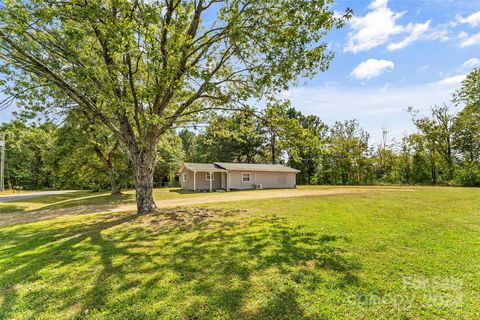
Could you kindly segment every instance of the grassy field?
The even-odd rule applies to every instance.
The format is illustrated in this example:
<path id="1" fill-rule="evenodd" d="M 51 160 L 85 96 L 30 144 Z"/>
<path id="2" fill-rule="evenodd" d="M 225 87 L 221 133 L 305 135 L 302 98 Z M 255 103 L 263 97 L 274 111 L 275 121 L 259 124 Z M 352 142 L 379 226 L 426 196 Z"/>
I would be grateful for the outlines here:
<path id="1" fill-rule="evenodd" d="M 117 195 L 112 195 L 108 192 L 79 191 L 60 194 L 12 200 L 5 202 L 0 202 L 0 214 L 5 213 L 37 212 L 40 211 L 51 212 L 72 209 L 82 212 L 89 212 L 89 209 L 102 210 L 106 210 L 115 209 L 129 205 L 130 207 L 135 205 L 135 195 L 134 190 L 126 190 Z M 301 192 L 331 190 L 358 190 L 358 188 L 327 186 L 302 186 L 295 190 L 289 189 L 278 189 L 264 190 L 258 193 L 256 190 L 234 191 L 228 193 L 214 192 L 198 192 L 184 191 L 177 188 L 166 188 L 154 189 L 153 195 L 155 200 L 161 204 L 167 201 L 171 202 L 176 200 L 201 199 L 200 202 L 210 198 L 220 200 L 226 197 L 231 198 L 237 196 L 244 198 L 254 197 L 259 195 L 266 196 L 273 194 L 285 194 L 295 192 Z"/>
<path id="2" fill-rule="evenodd" d="M 480 190 L 459 188 L 373 188 L 361 193 L 216 203 L 164 210 L 152 215 L 138 216 L 128 212 L 72 215 L 30 223 L 0 227 L 0 319 L 318 319 L 479 319 L 480 313 Z M 17 203 L 4 203 L 21 213 L 29 210 L 73 206 L 77 204 L 92 205 L 132 202 L 132 194 L 112 198 L 106 195 L 81 192 L 66 199 L 32 199 Z M 208 196 L 204 194 L 185 194 L 159 189 L 156 199 Z"/>
<path id="3" fill-rule="evenodd" d="M 134 203 L 135 199 L 135 195 L 134 190 L 126 190 L 121 194 L 112 196 L 109 192 L 101 192 L 81 191 L 57 195 L 45 196 L 15 200 L 2 203 L 0 201 L 0 213 L 5 212 L 16 212 L 38 210 L 49 210 L 69 208 L 78 206 L 101 205 L 119 205 L 123 204 Z M 154 196 L 156 200 L 160 200 L 187 197 L 192 197 L 206 195 L 203 193 L 183 192 L 177 189 L 155 189 Z"/>

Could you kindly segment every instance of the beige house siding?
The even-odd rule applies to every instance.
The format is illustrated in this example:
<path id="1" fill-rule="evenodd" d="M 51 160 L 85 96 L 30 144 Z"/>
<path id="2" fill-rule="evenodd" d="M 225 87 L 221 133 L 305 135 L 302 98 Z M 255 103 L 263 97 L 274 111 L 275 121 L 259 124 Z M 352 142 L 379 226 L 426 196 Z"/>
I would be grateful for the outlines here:
<path id="1" fill-rule="evenodd" d="M 180 173 L 180 178 L 179 176 L 181 187 L 184 190 L 193 190 L 193 172 L 188 170 L 183 169 Z M 187 173 L 187 179 L 185 182 L 183 179 L 183 174 L 186 173 Z"/>
<path id="2" fill-rule="evenodd" d="M 180 172 L 180 177 L 179 177 L 182 190 L 194 190 L 194 172 L 189 170 L 184 170 Z M 206 172 L 196 172 L 195 181 L 195 190 L 210 190 L 210 182 L 206 178 Z M 221 189 L 221 172 L 214 172 L 214 179 L 212 182 L 212 190 Z M 183 173 L 187 173 L 187 180 L 185 183 L 183 180 Z"/>
<path id="3" fill-rule="evenodd" d="M 210 190 L 210 181 L 206 179 L 208 172 L 213 172 L 214 178 L 211 184 L 211 190 L 230 189 L 234 190 L 255 189 L 255 185 L 261 185 L 261 188 L 267 189 L 296 188 L 296 174 L 300 171 L 281 165 L 253 164 L 225 163 L 215 163 L 211 164 L 205 163 L 185 163 L 181 168 L 179 172 L 179 180 L 183 190 Z M 243 174 L 250 174 L 250 181 L 243 181 Z M 186 173 L 186 180 L 182 179 Z M 195 189 L 194 186 L 194 179 L 195 181 Z"/>
<path id="4" fill-rule="evenodd" d="M 252 189 L 254 184 L 261 184 L 263 188 L 267 189 L 272 188 L 294 188 L 296 184 L 296 173 L 292 172 L 273 172 L 251 171 L 230 171 L 230 189 Z M 249 182 L 242 182 L 242 173 L 250 173 L 251 181 Z"/>

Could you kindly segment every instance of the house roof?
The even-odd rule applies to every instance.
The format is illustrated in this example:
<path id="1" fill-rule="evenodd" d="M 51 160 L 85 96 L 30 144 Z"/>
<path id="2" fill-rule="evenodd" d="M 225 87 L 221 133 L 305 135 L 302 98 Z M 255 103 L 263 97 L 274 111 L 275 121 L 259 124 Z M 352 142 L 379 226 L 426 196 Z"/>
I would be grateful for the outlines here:
<path id="1" fill-rule="evenodd" d="M 191 171 L 201 171 L 222 172 L 226 172 L 227 170 L 242 171 L 252 171 L 275 172 L 291 172 L 296 173 L 300 172 L 299 170 L 286 166 L 279 164 L 259 164 L 237 163 L 217 162 L 212 163 L 184 163 L 178 172 L 180 172 L 184 169 Z"/>
<path id="2" fill-rule="evenodd" d="M 222 172 L 227 171 L 223 169 L 218 167 L 213 164 L 205 163 L 184 163 L 180 171 L 184 168 L 191 171 L 207 171 Z"/>
<path id="3" fill-rule="evenodd" d="M 280 172 L 293 172 L 297 173 L 300 172 L 299 170 L 286 166 L 279 164 L 257 164 L 237 163 L 215 162 L 213 163 L 219 167 L 227 170 L 248 171 L 257 171 Z"/>

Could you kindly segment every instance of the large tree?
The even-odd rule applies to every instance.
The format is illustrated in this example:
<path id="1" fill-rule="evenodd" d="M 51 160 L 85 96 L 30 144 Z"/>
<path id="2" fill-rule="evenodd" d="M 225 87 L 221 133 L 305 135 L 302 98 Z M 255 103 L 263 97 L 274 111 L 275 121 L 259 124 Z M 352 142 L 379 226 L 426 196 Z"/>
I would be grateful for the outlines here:
<path id="1" fill-rule="evenodd" d="M 218 161 L 255 163 L 259 161 L 263 154 L 264 139 L 263 128 L 259 119 L 255 116 L 253 108 L 247 108 L 240 111 L 237 111 L 230 115 L 223 115 L 213 118 L 206 129 L 202 138 L 206 150 L 206 162 Z"/>
<path id="2" fill-rule="evenodd" d="M 462 82 L 461 88 L 457 90 L 454 94 L 454 101 L 458 103 L 464 103 L 469 106 L 475 105 L 480 108 L 480 67 L 471 71 Z"/>
<path id="3" fill-rule="evenodd" d="M 157 150 L 157 157 L 154 182 L 157 182 L 157 186 L 171 186 L 175 184 L 176 178 L 176 174 L 178 170 L 185 158 L 185 152 L 183 148 L 182 140 L 174 130 L 170 130 L 167 134 L 163 135 L 159 142 Z"/>
<path id="4" fill-rule="evenodd" d="M 326 70 L 333 56 L 322 39 L 330 29 L 342 26 L 351 15 L 350 9 L 338 16 L 329 6 L 333 0 L 175 0 L 140 1 L 112 0 L 32 0 L 28 1 L 12 0 L 3 2 L 0 14 L 0 72 L 6 75 L 7 92 L 20 101 L 29 101 L 28 106 L 38 109 L 46 108 L 57 110 L 79 109 L 100 121 L 117 137 L 127 150 L 132 162 L 135 176 L 137 208 L 139 213 L 146 213 L 155 209 L 152 193 L 153 178 L 158 142 L 161 136 L 180 121 L 188 121 L 192 115 L 203 111 L 229 107 L 233 104 L 251 99 L 261 99 L 278 91 L 286 89 L 300 77 L 311 77 L 317 72 Z"/>
<path id="5" fill-rule="evenodd" d="M 52 171 L 45 164 L 52 149 L 57 133 L 56 126 L 51 123 L 46 123 L 41 125 L 27 124 L 18 120 L 0 125 L 0 131 L 7 134 L 5 170 L 5 176 L 8 187 L 18 186 L 28 189 L 44 189 L 53 187 Z"/>
<path id="6" fill-rule="evenodd" d="M 263 124 L 267 142 L 267 147 L 269 150 L 269 159 L 272 164 L 282 161 L 285 153 L 292 155 L 291 150 L 297 146 L 298 139 L 301 135 L 303 129 L 299 119 L 296 118 L 301 114 L 291 107 L 290 101 L 286 100 L 282 101 L 278 101 L 274 100 L 269 102 L 263 111 L 260 118 Z"/>
<path id="7" fill-rule="evenodd" d="M 112 194 L 117 194 L 121 192 L 121 188 L 131 180 L 131 166 L 116 137 L 107 129 L 94 120 L 72 112 L 64 120 L 62 126 L 58 128 L 56 137 L 48 163 L 56 177 L 54 185 L 58 188 L 85 188 L 102 189 L 109 185 Z"/>
<path id="8" fill-rule="evenodd" d="M 460 167 L 458 171 L 457 178 L 462 185 L 476 186 L 480 185 L 480 68 L 476 68 L 472 72 L 468 74 L 461 87 L 454 95 L 454 101 L 458 104 L 463 104 L 466 106 L 456 115 L 454 125 L 453 146 L 459 159 Z"/>
<path id="9" fill-rule="evenodd" d="M 324 153 L 326 144 L 326 136 L 329 128 L 323 123 L 319 117 L 312 115 L 305 115 L 293 108 L 289 108 L 286 112 L 287 116 L 290 120 L 288 124 L 285 137 L 281 144 L 285 146 L 286 151 L 288 155 L 288 164 L 291 166 L 300 170 L 298 178 L 299 182 L 310 184 L 319 182 L 314 175 L 319 171 L 322 154 Z"/>
<path id="10" fill-rule="evenodd" d="M 454 130 L 454 115 L 451 111 L 449 106 L 445 104 L 441 105 L 431 107 L 431 117 L 418 117 L 418 111 L 409 108 L 413 122 L 417 129 L 426 139 L 428 147 L 431 151 L 432 171 L 432 183 L 436 185 L 436 175 L 441 172 L 443 183 L 453 179 L 454 171 L 454 159 L 452 143 L 452 138 Z M 442 162 L 442 166 L 438 168 L 436 161 L 438 160 L 434 153 L 438 153 Z M 437 169 L 443 169 L 438 173 Z"/>
<path id="11" fill-rule="evenodd" d="M 359 184 L 371 182 L 371 163 L 370 159 L 371 151 L 369 145 L 369 134 L 361 128 L 357 120 L 349 120 L 341 122 L 337 121 L 330 129 L 327 145 L 327 149 L 323 164 L 323 170 L 324 179 L 335 184 Z"/>

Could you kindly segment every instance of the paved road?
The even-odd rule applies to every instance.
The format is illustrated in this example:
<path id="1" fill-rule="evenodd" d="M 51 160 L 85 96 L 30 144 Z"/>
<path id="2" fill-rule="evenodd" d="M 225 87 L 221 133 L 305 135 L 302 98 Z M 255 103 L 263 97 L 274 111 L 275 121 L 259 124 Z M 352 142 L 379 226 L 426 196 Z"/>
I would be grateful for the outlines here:
<path id="1" fill-rule="evenodd" d="M 30 198 L 41 197 L 39 196 L 59 195 L 73 192 L 77 192 L 74 190 L 62 190 L 60 191 L 45 191 L 28 193 L 22 194 L 0 195 L 0 202 L 5 202 L 24 199 Z"/>

